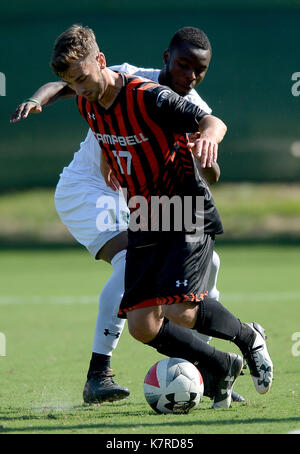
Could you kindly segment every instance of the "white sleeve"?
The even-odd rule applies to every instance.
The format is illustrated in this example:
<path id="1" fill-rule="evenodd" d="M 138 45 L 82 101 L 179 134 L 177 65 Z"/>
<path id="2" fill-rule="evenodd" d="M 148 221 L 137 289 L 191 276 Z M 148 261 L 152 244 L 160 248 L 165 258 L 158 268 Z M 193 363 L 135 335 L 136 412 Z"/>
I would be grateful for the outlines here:
<path id="1" fill-rule="evenodd" d="M 184 97 L 190 102 L 197 105 L 203 110 L 209 114 L 213 113 L 212 112 L 212 110 L 207 104 L 199 95 L 196 91 L 197 90 L 192 89 L 190 93 Z"/>
<path id="2" fill-rule="evenodd" d="M 109 66 L 109 70 L 110 69 L 114 71 L 118 71 L 125 72 L 129 74 L 133 74 L 135 70 L 139 69 L 138 68 L 134 66 L 129 64 L 126 62 L 122 63 L 124 64 L 119 65 L 115 65 Z"/>
<path id="3" fill-rule="evenodd" d="M 126 62 L 120 65 L 109 66 L 109 69 L 116 71 L 118 71 L 149 79 L 155 82 L 158 82 L 158 78 L 160 71 L 159 69 L 147 68 L 140 68 L 129 64 L 129 63 Z"/>

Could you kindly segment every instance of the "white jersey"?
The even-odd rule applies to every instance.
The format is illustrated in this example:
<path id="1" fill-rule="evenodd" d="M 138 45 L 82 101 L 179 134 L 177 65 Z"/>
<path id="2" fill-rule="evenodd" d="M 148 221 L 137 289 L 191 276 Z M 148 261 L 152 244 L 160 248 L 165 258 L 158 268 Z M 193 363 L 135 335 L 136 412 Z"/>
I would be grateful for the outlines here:
<path id="1" fill-rule="evenodd" d="M 61 177 L 68 180 L 79 179 L 87 180 L 88 177 L 92 180 L 96 179 L 98 185 L 99 184 L 99 178 L 106 187 L 106 185 L 100 170 L 100 150 L 99 145 L 93 134 L 92 130 L 90 128 L 85 139 L 81 144 L 79 151 L 75 152 L 73 159 L 69 166 L 64 168 Z M 122 65 L 109 66 L 110 70 L 118 71 L 146 78 L 158 83 L 158 78 L 160 73 L 159 69 L 138 68 L 127 63 L 123 63 Z M 207 104 L 202 99 L 196 91 L 192 89 L 189 94 L 185 96 L 185 99 L 201 107 L 201 109 L 210 114 L 211 110 Z"/>

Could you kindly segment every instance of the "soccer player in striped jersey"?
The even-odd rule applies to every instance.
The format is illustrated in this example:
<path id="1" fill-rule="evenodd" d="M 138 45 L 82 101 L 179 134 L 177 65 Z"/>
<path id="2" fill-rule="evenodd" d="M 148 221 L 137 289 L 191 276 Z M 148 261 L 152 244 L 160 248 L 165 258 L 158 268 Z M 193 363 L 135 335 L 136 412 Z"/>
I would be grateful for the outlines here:
<path id="1" fill-rule="evenodd" d="M 226 133 L 226 127 L 222 121 L 188 102 L 167 87 L 108 69 L 105 56 L 99 49 L 93 31 L 86 27 L 74 25 L 60 35 L 55 43 L 51 61 L 52 70 L 76 92 L 78 108 L 100 143 L 109 170 L 106 176 L 108 182 L 113 172 L 121 186 L 127 190 L 130 197 L 128 205 L 131 209 L 131 217 L 129 225 L 125 275 L 125 291 L 120 305 L 119 316 L 127 319 L 130 334 L 137 340 L 161 351 L 168 352 L 168 356 L 178 355 L 193 362 L 197 361 L 218 379 L 212 408 L 228 408 L 231 403 L 232 387 L 243 366 L 243 360 L 240 355 L 221 352 L 200 340 L 194 341 L 192 330 L 234 342 L 247 360 L 256 391 L 263 394 L 269 391 L 273 376 L 273 365 L 267 349 L 263 329 L 256 323 L 243 323 L 217 301 L 207 297 L 207 285 L 215 235 L 223 233 L 222 223 L 210 193 L 204 181 L 194 170 L 193 157 L 199 160 L 201 166 L 210 168 L 217 159 L 218 146 Z M 169 200 L 175 198 L 185 205 L 180 215 L 175 209 L 168 228 L 164 229 L 163 215 Z M 163 197 L 162 212 L 155 212 L 153 201 Z M 182 337 L 181 327 L 189 328 L 190 336 Z M 186 130 L 195 134 L 192 140 L 186 137 Z M 189 202 L 190 216 L 187 223 L 186 208 Z M 144 204 L 146 208 L 140 212 L 138 208 Z M 152 225 L 148 229 L 149 218 Z"/>
<path id="2" fill-rule="evenodd" d="M 95 332 L 92 357 L 83 399 L 90 402 L 96 402 L 126 397 L 128 391 L 116 383 L 108 376 L 112 352 L 116 347 L 124 326 L 124 321 L 116 316 L 123 291 L 124 283 L 125 250 L 127 245 L 127 237 L 119 230 L 127 229 L 128 210 L 123 199 L 106 186 L 99 167 L 99 145 L 90 129 L 85 140 L 69 166 L 64 168 L 59 180 L 55 194 L 55 203 L 59 215 L 74 237 L 89 250 L 96 259 L 104 259 L 113 265 L 113 273 L 100 294 L 99 307 Z M 211 56 L 211 48 L 209 40 L 203 31 L 194 27 L 184 27 L 176 32 L 163 56 L 165 65 L 162 70 L 142 68 L 138 68 L 127 63 L 110 67 L 111 69 L 148 78 L 154 81 L 168 85 L 210 114 L 211 110 L 193 88 L 203 80 L 209 65 Z M 45 85 L 35 92 L 30 99 L 19 106 L 12 117 L 12 122 L 27 117 L 29 112 L 41 112 L 41 107 L 68 96 L 68 88 L 64 82 L 53 82 Z M 218 291 L 216 285 L 220 261 L 218 255 L 214 251 L 208 286 L 209 297 L 218 299 Z M 219 179 L 219 168 L 216 163 L 212 168 L 199 168 L 200 173 L 211 184 Z M 96 221 L 111 213 L 112 222 L 116 225 L 115 229 L 104 228 Z M 107 200 L 108 195 L 115 203 L 115 208 L 107 212 L 100 205 L 99 200 Z M 233 400 L 240 401 L 244 400 L 239 394 L 232 392 Z M 207 340 L 208 336 L 198 334 L 201 338 Z M 208 385 L 204 391 L 208 393 Z"/>

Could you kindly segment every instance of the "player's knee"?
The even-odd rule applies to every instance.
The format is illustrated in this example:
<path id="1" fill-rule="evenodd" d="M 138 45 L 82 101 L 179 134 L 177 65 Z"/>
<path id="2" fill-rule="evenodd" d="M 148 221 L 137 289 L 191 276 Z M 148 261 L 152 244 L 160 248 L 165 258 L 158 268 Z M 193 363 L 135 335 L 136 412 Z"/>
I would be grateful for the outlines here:
<path id="1" fill-rule="evenodd" d="M 147 343 L 154 339 L 159 331 L 160 327 L 160 323 L 150 323 L 146 320 L 132 319 L 128 318 L 128 329 L 131 336 L 137 340 L 143 343 Z"/>
<path id="2" fill-rule="evenodd" d="M 157 306 L 158 307 L 142 308 L 135 310 L 129 311 L 127 314 L 128 328 L 130 335 L 139 341 L 143 343 L 147 343 L 154 339 L 157 335 L 162 325 L 163 320 L 162 316 L 161 307 Z"/>
<path id="3" fill-rule="evenodd" d="M 143 343 L 147 343 L 155 337 L 156 333 L 153 336 L 153 332 L 147 327 L 142 328 L 141 326 L 136 326 L 132 324 L 128 323 L 128 329 L 131 336 L 135 339 Z"/>

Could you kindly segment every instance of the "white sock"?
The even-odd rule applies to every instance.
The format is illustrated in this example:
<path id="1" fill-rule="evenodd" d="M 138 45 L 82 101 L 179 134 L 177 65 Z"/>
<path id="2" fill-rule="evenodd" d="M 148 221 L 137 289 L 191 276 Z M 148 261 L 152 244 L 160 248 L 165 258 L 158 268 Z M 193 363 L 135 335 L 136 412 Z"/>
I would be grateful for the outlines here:
<path id="1" fill-rule="evenodd" d="M 113 273 L 103 288 L 99 298 L 99 308 L 97 316 L 93 345 L 93 352 L 110 356 L 117 345 L 125 324 L 126 319 L 121 319 L 117 316 L 120 304 L 124 291 L 124 280 L 125 268 L 126 250 L 122 250 L 114 256 L 111 262 L 113 269 Z"/>
<path id="2" fill-rule="evenodd" d="M 214 250 L 212 260 L 211 267 L 208 284 L 208 297 L 214 299 L 219 300 L 219 292 L 217 289 L 217 282 L 218 274 L 220 266 L 220 259 L 218 255 Z"/>
<path id="3" fill-rule="evenodd" d="M 212 259 L 210 275 L 209 274 L 208 289 L 208 297 L 217 300 L 219 300 L 219 292 L 216 287 L 217 283 L 217 279 L 220 266 L 220 259 L 218 255 L 214 250 Z M 211 341 L 212 337 L 204 334 L 198 333 L 199 338 L 203 341 L 208 343 Z"/>

